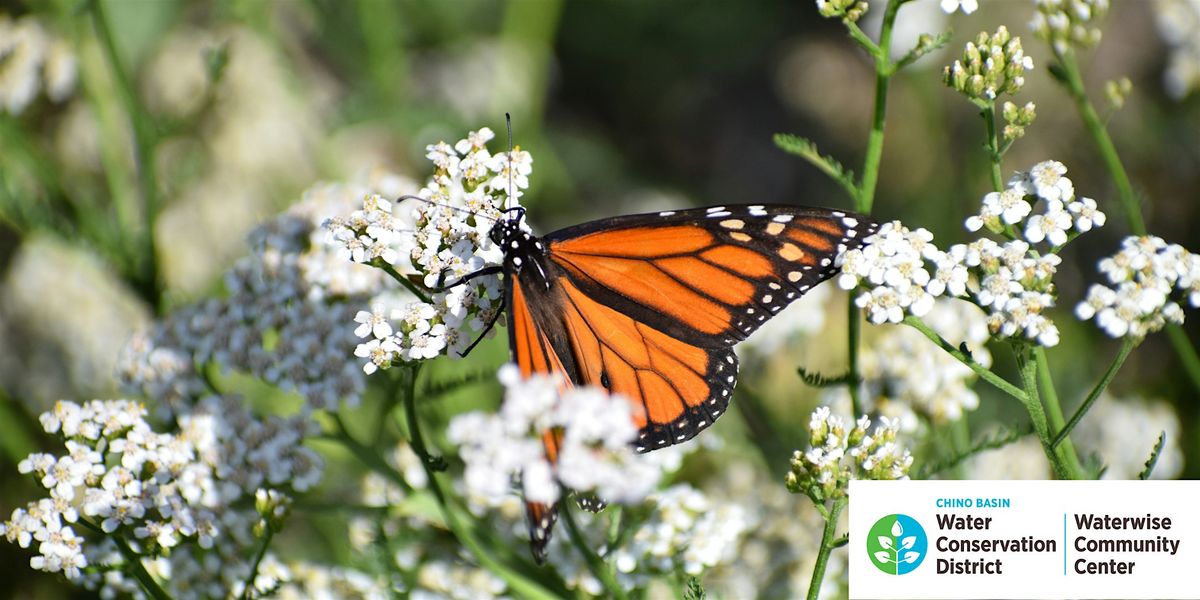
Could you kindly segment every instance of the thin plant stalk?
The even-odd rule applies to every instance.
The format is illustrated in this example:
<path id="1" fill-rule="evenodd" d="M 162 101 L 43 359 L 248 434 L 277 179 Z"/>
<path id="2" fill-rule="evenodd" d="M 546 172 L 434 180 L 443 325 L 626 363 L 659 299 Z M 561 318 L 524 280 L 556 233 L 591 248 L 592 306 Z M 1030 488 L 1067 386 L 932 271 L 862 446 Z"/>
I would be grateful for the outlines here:
<path id="1" fill-rule="evenodd" d="M 1099 396 L 1109 385 L 1131 352 L 1139 344 L 1134 339 L 1126 338 L 1114 360 L 1110 365 L 1101 379 L 1091 391 L 1086 398 L 1067 423 L 1060 430 L 1050 446 L 1055 447 L 1069 441 L 1069 435 L 1086 414 Z"/>
<path id="2" fill-rule="evenodd" d="M 158 263 L 155 242 L 155 225 L 159 211 L 158 191 L 155 170 L 155 132 L 148 113 L 141 104 L 131 78 L 122 63 L 117 51 L 115 40 L 102 0 L 91 0 L 90 7 L 95 28 L 115 78 L 120 98 L 130 122 L 134 140 L 133 153 L 135 173 L 140 186 L 142 226 L 140 235 L 143 263 L 138 283 L 142 289 L 142 295 L 157 311 L 162 308 L 160 304 L 163 288 L 158 271 Z"/>
<path id="3" fill-rule="evenodd" d="M 862 179 L 854 196 L 857 211 L 863 214 L 870 215 L 873 206 L 884 142 L 889 81 L 895 70 L 889 56 L 892 34 L 898 10 L 908 0 L 890 0 L 886 6 L 880 34 L 880 43 L 876 45 L 852 22 L 847 23 L 851 36 L 873 56 L 876 72 L 873 115 L 864 159 Z M 860 341 L 861 312 L 854 302 L 853 297 L 849 297 L 847 310 L 848 320 L 847 336 L 849 388 L 854 416 L 863 415 L 863 409 L 859 384 L 858 346 Z"/>
<path id="4" fill-rule="evenodd" d="M 918 330 L 941 348 L 976 373 L 983 379 L 997 388 L 1023 403 L 1028 403 L 1028 396 L 1026 392 L 1010 383 L 978 362 L 972 357 L 954 346 L 934 331 L 918 317 L 908 315 L 903 323 Z"/>
<path id="5" fill-rule="evenodd" d="M 1051 449 L 1062 452 L 1064 459 L 1076 465 L 1081 464 L 1073 444 L 1069 438 L 1060 436 L 1065 424 L 1064 416 L 1052 376 L 1045 348 L 1036 345 L 1033 350 L 1039 382 L 1041 387 L 1041 396 L 1049 421 L 1050 431 L 1056 431 L 1060 432 L 1051 445 Z"/>
<path id="6" fill-rule="evenodd" d="M 1141 212 L 1140 204 L 1129 177 L 1114 143 L 1103 121 L 1088 97 L 1076 56 L 1070 48 L 1066 52 L 1055 52 L 1058 63 L 1059 78 L 1073 100 L 1088 133 L 1100 154 L 1103 161 L 1117 190 L 1119 202 L 1129 228 L 1136 235 L 1143 236 L 1148 234 Z M 1169 342 L 1179 358 L 1191 384 L 1196 390 L 1200 392 L 1200 357 L 1193 343 L 1178 324 L 1168 324 L 1167 329 Z"/>
<path id="7" fill-rule="evenodd" d="M 250 600 L 252 596 L 253 585 L 259 570 L 262 561 L 274 536 L 274 529 L 268 524 L 265 528 L 264 538 L 261 546 L 256 556 L 251 569 L 246 579 L 243 587 L 242 600 Z"/>
<path id="8" fill-rule="evenodd" d="M 584 559 L 591 573 L 605 588 L 607 597 L 619 600 L 624 600 L 628 597 L 617 580 L 611 567 L 605 560 L 595 553 L 584 538 L 575 521 L 568 501 L 559 503 L 559 512 L 564 522 L 567 533 L 572 543 Z"/>
<path id="9" fill-rule="evenodd" d="M 1033 355 L 1033 351 L 1021 344 L 1014 343 L 1012 346 L 1017 358 L 1020 372 L 1027 397 L 1026 407 L 1035 430 L 1043 446 L 1044 451 L 1057 477 L 1061 479 L 1081 479 L 1080 467 L 1067 459 L 1062 449 L 1053 449 L 1049 423 L 1040 397 L 1037 370 L 1037 362 Z"/>
<path id="10" fill-rule="evenodd" d="M 807 600 L 817 600 L 824 578 L 829 558 L 833 550 L 843 545 L 836 536 L 836 530 L 840 514 L 847 504 L 848 500 L 845 496 L 835 501 L 830 509 L 826 509 L 820 504 L 816 505 L 825 518 L 825 523 L 820 544 L 808 590 Z"/>
<path id="11" fill-rule="evenodd" d="M 419 367 L 402 367 L 408 370 L 408 385 L 399 386 L 404 405 L 411 446 L 419 458 L 428 480 L 429 489 L 433 493 L 447 526 L 459 541 L 474 557 L 479 565 L 495 574 L 506 582 L 516 595 L 527 598 L 551 600 L 557 596 L 536 582 L 527 578 L 504 565 L 485 549 L 464 521 L 464 516 L 450 503 L 438 477 L 440 471 L 435 467 L 439 461 L 430 455 L 424 441 L 415 407 L 415 382 Z"/>
<path id="12" fill-rule="evenodd" d="M 92 531 L 108 536 L 113 540 L 122 556 L 131 570 L 133 575 L 148 595 L 157 600 L 169 600 L 173 598 L 161 586 L 157 581 L 145 568 L 141 561 L 140 555 L 132 549 L 124 538 L 118 533 L 107 533 L 100 527 L 81 517 L 78 522 Z"/>

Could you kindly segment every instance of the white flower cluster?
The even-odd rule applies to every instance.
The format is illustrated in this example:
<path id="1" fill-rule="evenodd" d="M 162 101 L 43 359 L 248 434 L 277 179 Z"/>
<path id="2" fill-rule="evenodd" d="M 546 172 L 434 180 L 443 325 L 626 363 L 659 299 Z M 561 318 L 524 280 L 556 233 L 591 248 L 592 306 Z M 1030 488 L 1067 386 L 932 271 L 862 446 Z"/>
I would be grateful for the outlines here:
<path id="1" fill-rule="evenodd" d="M 655 505 L 653 514 L 634 533 L 628 543 L 613 551 L 612 559 L 622 584 L 629 589 L 645 588 L 651 576 L 683 572 L 695 576 L 718 565 L 732 560 L 740 542 L 750 525 L 744 510 L 738 504 L 713 502 L 703 493 L 686 484 L 677 484 L 654 494 L 649 498 Z"/>
<path id="2" fill-rule="evenodd" d="M 931 342 L 921 332 L 909 327 L 888 326 L 879 328 L 879 335 L 862 348 L 860 358 L 860 373 L 865 385 L 864 410 L 897 420 L 902 432 L 916 431 L 920 416 L 936 425 L 954 421 L 978 407 L 980 396 L 971 388 L 976 376 L 972 370 Z M 985 345 L 989 337 L 986 316 L 979 308 L 966 301 L 949 298 L 939 298 L 930 312 L 922 318 L 929 327 L 955 346 L 966 343 L 975 360 L 986 367 L 991 365 L 991 356 Z M 849 409 L 848 389 L 840 387 L 828 390 L 827 394 L 834 397 L 821 400 L 824 405 L 841 406 L 839 400 L 845 399 Z"/>
<path id="3" fill-rule="evenodd" d="M 206 300 L 173 312 L 149 334 L 136 336 L 119 359 L 118 370 L 124 386 L 156 401 L 165 409 L 178 410 L 208 392 L 204 369 L 211 363 L 226 371 L 243 371 L 303 396 L 312 408 L 336 410 L 341 404 L 356 405 L 366 385 L 362 371 L 345 358 L 352 353 L 357 340 L 344 324 L 352 320 L 357 307 L 366 304 L 399 305 L 405 296 L 377 270 L 340 260 L 320 226 L 329 215 L 347 212 L 363 197 L 376 192 L 397 194 L 412 188 L 397 176 L 380 173 L 361 184 L 319 184 L 305 192 L 301 201 L 283 214 L 255 230 L 250 237 L 251 253 L 226 274 L 227 298 Z"/>
<path id="4" fill-rule="evenodd" d="M 465 463 L 464 482 L 470 493 L 495 498 L 511 493 L 514 476 L 520 476 L 524 498 L 532 502 L 554 503 L 560 496 L 559 483 L 577 491 L 595 491 L 603 500 L 621 503 L 635 503 L 644 499 L 657 484 L 662 472 L 656 462 L 634 453 L 631 445 L 639 435 L 633 416 L 633 405 L 626 399 L 595 388 L 563 388 L 562 381 L 555 377 L 537 375 L 523 379 L 515 365 L 507 364 L 500 369 L 498 376 L 506 391 L 504 402 L 496 414 L 472 412 L 456 416 L 450 423 L 447 435 L 451 442 L 460 446 L 460 454 Z M 553 429 L 561 429 L 562 438 L 555 464 L 547 460 L 542 441 L 544 433 Z"/>
<path id="5" fill-rule="evenodd" d="M 867 311 L 869 320 L 876 324 L 887 322 L 897 323 L 903 320 L 905 313 L 921 317 L 933 307 L 935 297 L 945 294 L 956 296 L 964 292 L 967 280 L 967 270 L 960 257 L 941 252 L 932 242 L 933 234 L 922 228 L 912 232 L 898 221 L 883 224 L 875 234 L 867 239 L 866 246 L 845 253 L 838 285 L 849 291 L 862 284 L 867 284 L 873 288 L 860 294 L 855 300 L 856 304 Z"/>
<path id="6" fill-rule="evenodd" d="M 829 407 L 817 407 L 809 421 L 809 450 L 793 452 L 792 469 L 787 475 L 787 488 L 793 492 L 802 493 L 817 501 L 845 496 L 851 479 L 908 479 L 908 468 L 912 467 L 912 455 L 895 443 L 896 433 L 900 432 L 900 424 L 892 419 L 882 418 L 874 433 L 870 433 L 871 419 L 865 415 L 861 416 L 850 431 L 846 431 L 845 421 L 829 412 Z"/>
<path id="7" fill-rule="evenodd" d="M 1126 237 L 1116 255 L 1100 260 L 1099 268 L 1113 287 L 1097 284 L 1092 285 L 1085 300 L 1076 306 L 1076 315 L 1083 320 L 1095 319 L 1096 324 L 1112 337 L 1130 337 L 1139 339 L 1150 333 L 1160 330 L 1168 323 L 1183 323 L 1184 317 L 1181 302 L 1194 307 L 1200 306 L 1200 255 L 1194 254 L 1176 244 L 1169 244 L 1157 236 Z"/>
<path id="8" fill-rule="evenodd" d="M 31 103 L 43 86 L 48 97 L 55 102 L 62 102 L 73 92 L 77 78 L 77 60 L 66 41 L 48 33 L 39 21 L 30 15 L 14 20 L 5 14 L 0 14 L 0 109 L 11 114 L 19 114 Z"/>
<path id="9" fill-rule="evenodd" d="M 1155 16 L 1158 30 L 1168 50 L 1167 64 L 1163 75 L 1166 91 L 1172 98 L 1181 99 L 1200 87 L 1200 2 L 1193 0 L 1159 0 L 1155 3 L 1156 11 Z"/>
<path id="10" fill-rule="evenodd" d="M 388 311 L 380 308 L 358 312 L 356 335 L 370 340 L 357 346 L 354 355 L 367 360 L 363 368 L 368 375 L 395 362 L 428 359 L 443 354 L 454 356 L 463 351 L 498 313 L 503 289 L 499 276 L 483 276 L 444 291 L 435 291 L 439 286 L 450 285 L 483 268 L 501 264 L 504 252 L 494 246 L 488 236 L 493 224 L 502 216 L 501 207 L 512 207 L 528 184 L 533 162 L 528 152 L 518 150 L 492 155 L 485 146 L 495 135 L 486 127 L 451 146 L 444 142 L 429 146 L 427 157 L 435 164 L 435 173 L 417 195 L 393 204 L 379 195 L 366 196 L 361 209 L 344 218 L 337 216 L 326 223 L 331 242 L 338 245 L 343 259 L 389 269 L 428 290 L 429 301 L 416 300 Z"/>
<path id="11" fill-rule="evenodd" d="M 1052 44 L 1057 53 L 1065 53 L 1072 45 L 1086 48 L 1096 45 L 1101 40 L 1101 31 L 1095 23 L 1104 16 L 1109 7 L 1109 0 L 1034 0 L 1037 10 L 1029 26 L 1042 38 Z"/>
<path id="12" fill-rule="evenodd" d="M 1105 223 L 1105 216 L 1091 198 L 1076 198 L 1073 182 L 1065 176 L 1066 167 L 1057 161 L 1045 161 L 1013 176 L 1004 191 L 985 194 L 980 213 L 966 219 L 966 228 L 974 232 L 985 228 L 1010 239 L 1002 244 L 984 237 L 966 245 L 958 244 L 943 252 L 932 244 L 932 234 L 923 229 L 912 232 L 898 222 L 883 225 L 864 247 L 846 253 L 839 285 L 848 290 L 865 283 L 872 287 L 855 300 L 873 323 L 900 322 L 906 314 L 922 317 L 932 306 L 934 297 L 944 295 L 968 298 L 988 312 L 988 324 L 993 335 L 1024 338 L 1045 346 L 1055 346 L 1059 340 L 1058 327 L 1043 313 L 1055 304 L 1053 277 L 1061 260 L 1054 252 L 1077 236 Z M 1041 254 L 1033 245 L 1043 244 Z"/>
<path id="13" fill-rule="evenodd" d="M 896 444 L 895 440 L 900 425 L 894 420 L 883 417 L 873 433 L 869 432 L 872 420 L 865 415 L 859 418 L 853 429 L 847 431 L 843 419 L 832 415 L 829 407 L 818 407 L 812 414 L 809 425 L 810 441 L 808 450 L 794 452 L 786 482 L 790 491 L 807 494 L 817 502 L 844 496 L 847 492 L 849 479 L 891 480 L 906 479 L 913 460 L 910 453 Z"/>
<path id="14" fill-rule="evenodd" d="M 32 568 L 61 573 L 87 586 L 124 587 L 119 574 L 81 573 L 88 564 L 121 564 L 110 539 L 88 541 L 75 530 L 81 518 L 106 534 L 124 537 L 145 555 L 164 555 L 173 574 L 170 585 L 189 590 L 195 582 L 187 577 L 191 543 L 213 559 L 232 562 L 194 576 L 216 579 L 216 587 L 226 592 L 248 574 L 247 556 L 254 539 L 246 537 L 258 514 L 244 503 L 264 487 L 276 494 L 283 490 L 303 491 L 315 485 L 322 475 L 323 461 L 314 451 L 299 444 L 312 428 L 311 420 L 272 418 L 264 422 L 252 418 L 237 399 L 211 396 L 201 401 L 190 415 L 180 416 L 178 433 L 155 433 L 145 420 L 146 408 L 129 401 L 90 401 L 82 405 L 63 401 L 39 418 L 46 432 L 63 438 L 67 453 L 61 456 L 42 453 L 32 454 L 18 465 L 19 472 L 36 475 L 49 496 L 15 510 L 0 531 L 10 541 L 29 548 L 37 540 L 39 555 L 30 560 Z"/>

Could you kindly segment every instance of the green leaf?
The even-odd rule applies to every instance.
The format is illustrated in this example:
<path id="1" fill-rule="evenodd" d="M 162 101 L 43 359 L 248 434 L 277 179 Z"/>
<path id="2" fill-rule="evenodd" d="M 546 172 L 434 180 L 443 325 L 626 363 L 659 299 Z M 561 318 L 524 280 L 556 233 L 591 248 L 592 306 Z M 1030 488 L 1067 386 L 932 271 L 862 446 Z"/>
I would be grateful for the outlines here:
<path id="1" fill-rule="evenodd" d="M 808 371 L 801 366 L 796 370 L 805 383 L 812 387 L 823 388 L 841 385 L 847 385 L 852 383 L 852 377 L 850 373 L 846 373 L 836 376 L 830 377 Z"/>
<path id="2" fill-rule="evenodd" d="M 953 30 L 940 33 L 933 37 L 928 34 L 922 34 L 919 38 L 918 44 L 896 63 L 893 68 L 893 72 L 898 71 L 926 55 L 946 45 L 951 39 L 953 35 Z"/>
<path id="3" fill-rule="evenodd" d="M 687 582 L 683 595 L 684 600 L 705 600 L 707 597 L 704 589 L 698 578 L 694 577 L 690 577 Z"/>
<path id="4" fill-rule="evenodd" d="M 1166 439 L 1166 432 L 1162 431 L 1154 447 L 1150 456 L 1147 460 L 1143 469 L 1137 477 L 1141 480 L 1145 480 L 1149 479 L 1160 455 L 1164 447 Z"/>
<path id="5" fill-rule="evenodd" d="M 851 199 L 858 203 L 859 190 L 852 171 L 847 170 L 836 160 L 829 156 L 822 156 L 813 142 L 805 138 L 790 134 L 779 133 L 774 136 L 774 143 L 782 150 L 805 159 L 840 184 L 847 192 Z"/>
<path id="6" fill-rule="evenodd" d="M 458 390 L 464 387 L 484 382 L 490 380 L 494 380 L 494 375 L 484 372 L 470 373 L 449 378 L 426 385 L 421 391 L 419 397 L 426 399 L 440 397 Z"/>
<path id="7" fill-rule="evenodd" d="M 955 467 L 972 457 L 983 452 L 1004 447 L 1017 441 L 1024 436 L 1030 435 L 1033 431 L 1032 425 L 1028 424 L 1021 426 L 1015 425 L 1004 427 L 997 431 L 986 435 L 975 442 L 967 451 L 944 460 L 936 462 L 927 463 L 913 479 L 927 479 L 932 476 Z"/>

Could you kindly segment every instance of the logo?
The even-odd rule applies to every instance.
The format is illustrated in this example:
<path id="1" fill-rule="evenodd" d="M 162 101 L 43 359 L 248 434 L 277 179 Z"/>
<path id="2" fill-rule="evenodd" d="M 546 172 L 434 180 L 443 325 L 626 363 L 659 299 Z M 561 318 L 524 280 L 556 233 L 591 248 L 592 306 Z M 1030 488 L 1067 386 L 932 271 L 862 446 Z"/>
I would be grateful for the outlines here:
<path id="1" fill-rule="evenodd" d="M 923 527 L 912 517 L 902 514 L 892 514 L 879 519 L 870 530 L 867 542 L 867 550 L 874 565 L 883 572 L 890 574 L 903 575 L 915 570 L 921 563 L 927 553 L 928 541 Z"/>

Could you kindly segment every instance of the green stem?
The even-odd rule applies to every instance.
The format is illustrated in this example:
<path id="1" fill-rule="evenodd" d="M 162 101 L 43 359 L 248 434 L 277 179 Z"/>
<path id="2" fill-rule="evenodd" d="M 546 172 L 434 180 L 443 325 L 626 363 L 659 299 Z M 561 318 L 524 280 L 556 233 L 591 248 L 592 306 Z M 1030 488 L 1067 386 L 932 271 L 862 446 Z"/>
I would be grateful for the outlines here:
<path id="1" fill-rule="evenodd" d="M 848 310 L 848 385 L 851 401 L 853 416 L 856 419 L 864 413 L 861 397 L 861 391 L 859 369 L 859 347 L 861 323 L 860 310 L 854 301 L 853 297 L 850 297 L 847 304 Z"/>
<path id="2" fill-rule="evenodd" d="M 1028 403 L 1028 398 L 1026 392 L 1008 382 L 976 361 L 969 355 L 955 347 L 925 324 L 920 318 L 913 316 L 907 316 L 903 323 L 917 329 L 946 352 L 957 359 L 989 383 L 1023 403 Z"/>
<path id="3" fill-rule="evenodd" d="M 874 53 L 874 59 L 876 70 L 876 81 L 872 122 L 869 134 L 857 209 L 864 214 L 871 214 L 883 148 L 889 81 L 893 71 L 889 53 L 894 25 L 899 8 L 906 0 L 889 0 L 886 7 L 881 28 L 880 41 Z"/>
<path id="4" fill-rule="evenodd" d="M 1079 479 L 1080 477 L 1075 466 L 1066 462 L 1060 450 L 1052 449 L 1049 425 L 1038 389 L 1037 362 L 1033 356 L 1033 352 L 1022 343 L 1013 343 L 1012 346 L 1018 362 L 1019 369 L 1027 396 L 1027 400 L 1025 404 L 1028 414 L 1054 472 L 1059 479 Z"/>
<path id="5" fill-rule="evenodd" d="M 1065 442 L 1069 443 L 1069 436 L 1071 432 L 1089 410 L 1099 396 L 1109 385 L 1133 349 L 1137 346 L 1138 342 L 1130 338 L 1126 338 L 1113 362 L 1109 366 L 1105 373 L 1067 423 L 1059 431 L 1051 445 L 1052 449 Z"/>
<path id="6" fill-rule="evenodd" d="M 162 283 L 159 276 L 155 239 L 155 224 L 159 210 L 158 194 L 156 178 L 154 131 L 147 112 L 141 105 L 131 79 L 118 54 L 113 34 L 101 0 L 91 0 L 90 6 L 95 27 L 106 55 L 117 81 L 119 94 L 131 124 L 134 138 L 134 166 L 141 190 L 143 227 L 141 240 L 145 261 L 139 282 L 143 295 L 157 311 L 161 309 Z"/>
<path id="7" fill-rule="evenodd" d="M 999 143 L 995 105 L 991 102 L 986 108 L 982 108 L 981 114 L 985 122 L 988 137 L 990 172 L 994 191 L 999 192 L 1004 190 L 1001 163 L 1001 149 Z"/>
<path id="8" fill-rule="evenodd" d="M 1169 340 L 1180 359 L 1185 372 L 1196 390 L 1200 391 L 1200 357 L 1182 327 L 1176 324 L 1168 324 L 1166 328 Z"/>
<path id="9" fill-rule="evenodd" d="M 405 276 L 396 271 L 393 267 L 380 259 L 371 264 L 381 269 L 402 285 L 423 302 L 430 303 L 430 299 L 425 292 Z"/>
<path id="10" fill-rule="evenodd" d="M 1147 234 L 1136 194 L 1113 142 L 1104 124 L 1087 95 L 1078 64 L 1072 49 L 1062 53 L 1056 52 L 1061 80 L 1074 101 L 1087 130 L 1096 145 L 1117 189 L 1120 203 L 1131 231 L 1137 235 L 1142 236 Z"/>
<path id="11" fill-rule="evenodd" d="M 450 503 L 438 477 L 439 472 L 424 443 L 415 407 L 414 387 L 417 374 L 417 367 L 411 367 L 409 386 L 401 386 L 411 446 L 414 451 L 421 459 L 421 464 L 427 476 L 429 488 L 434 495 L 447 526 L 458 540 L 474 557 L 480 566 L 502 578 L 515 594 L 526 598 L 552 600 L 557 596 L 537 583 L 514 571 L 496 559 L 479 541 L 464 521 L 464 517 L 457 508 Z"/>
<path id="12" fill-rule="evenodd" d="M 171 600 L 171 596 L 165 591 L 157 581 L 145 568 L 141 561 L 141 556 L 131 548 L 123 537 L 117 532 L 110 533 L 106 532 L 100 527 L 85 518 L 80 518 L 77 522 L 84 527 L 99 535 L 106 536 L 113 540 L 135 577 L 149 596 L 158 600 Z"/>
<path id="13" fill-rule="evenodd" d="M 1074 101 L 1087 130 L 1098 150 L 1117 189 L 1119 201 L 1130 230 L 1136 235 L 1143 236 L 1147 234 L 1138 200 L 1122 161 L 1103 121 L 1088 98 L 1076 57 L 1070 49 L 1064 53 L 1056 53 L 1061 80 Z M 1194 346 L 1178 324 L 1168 324 L 1167 329 L 1170 342 L 1183 365 L 1194 388 L 1200 392 L 1200 359 Z"/>
<path id="14" fill-rule="evenodd" d="M 835 501 L 832 508 L 825 515 L 825 523 L 821 542 L 811 578 L 807 596 L 807 600 L 817 600 L 824 578 L 827 565 L 831 552 L 840 545 L 836 533 L 837 523 L 841 512 L 847 504 L 847 498 L 843 497 Z"/>
<path id="15" fill-rule="evenodd" d="M 243 592 L 241 596 L 242 600 L 249 600 L 252 596 L 253 584 L 258 572 L 259 568 L 274 535 L 273 529 L 268 524 L 265 528 L 265 533 L 263 542 L 256 556 L 250 572 L 245 582 Z"/>
<path id="16" fill-rule="evenodd" d="M 597 578 L 606 589 L 607 597 L 622 600 L 627 598 L 625 591 L 618 582 L 610 566 L 590 548 L 576 524 L 568 502 L 560 502 L 558 510 L 564 522 L 569 537 L 572 543 L 584 558 L 593 576 Z"/>
<path id="17" fill-rule="evenodd" d="M 170 600 L 171 596 L 165 591 L 157 581 L 145 568 L 139 555 L 133 550 L 119 533 L 114 533 L 109 536 L 115 543 L 134 576 L 149 595 L 157 600 Z"/>
<path id="18" fill-rule="evenodd" d="M 1049 431 L 1062 431 L 1065 423 L 1063 412 L 1060 404 L 1045 350 L 1042 346 L 1035 346 L 1033 350 L 1042 399 L 1049 421 Z M 1068 438 L 1056 438 L 1051 444 L 1051 449 L 1055 451 L 1078 472 L 1082 472 L 1082 468 L 1073 444 Z"/>

